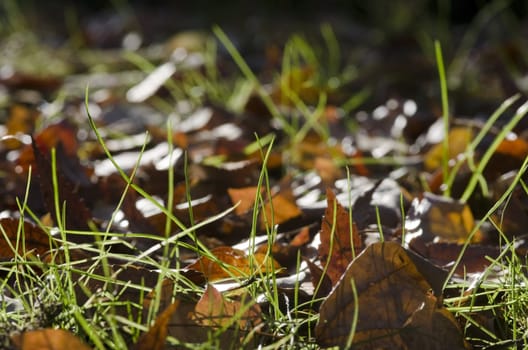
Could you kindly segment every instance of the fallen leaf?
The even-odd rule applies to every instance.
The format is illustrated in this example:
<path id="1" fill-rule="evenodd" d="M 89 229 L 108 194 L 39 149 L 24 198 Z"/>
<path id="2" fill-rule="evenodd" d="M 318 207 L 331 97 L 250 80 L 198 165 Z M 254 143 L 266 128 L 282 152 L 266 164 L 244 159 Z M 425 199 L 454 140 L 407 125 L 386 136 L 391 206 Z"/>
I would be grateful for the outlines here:
<path id="1" fill-rule="evenodd" d="M 337 165 L 335 159 L 329 157 L 317 156 L 314 161 L 314 168 L 325 184 L 332 184 L 338 179 L 342 177 L 343 173 L 341 169 Z"/>
<path id="2" fill-rule="evenodd" d="M 310 230 L 308 226 L 303 226 L 299 231 L 293 238 L 289 243 L 292 246 L 296 247 L 300 247 L 304 245 L 309 242 L 310 242 L 311 238 L 310 237 Z"/>
<path id="3" fill-rule="evenodd" d="M 211 285 L 207 285 L 204 293 L 196 305 L 193 318 L 199 325 L 214 327 L 230 327 L 235 325 L 242 330 L 247 330 L 262 322 L 260 315 L 261 311 L 259 306 L 249 300 L 239 300 L 235 301 L 226 299 L 218 290 Z M 247 303 L 253 303 L 248 307 Z"/>
<path id="4" fill-rule="evenodd" d="M 67 157 L 74 157 L 77 155 L 78 147 L 78 143 L 76 135 L 76 129 L 73 124 L 66 120 L 62 120 L 61 122 L 50 125 L 39 132 L 34 137 L 34 142 L 39 149 L 44 153 L 49 152 L 52 148 L 57 147 L 61 143 Z M 26 170 L 34 161 L 34 153 L 31 144 L 22 150 L 17 162 Z"/>
<path id="5" fill-rule="evenodd" d="M 499 257 L 502 249 L 498 246 L 492 246 L 486 245 L 474 244 L 466 247 L 464 254 L 455 270 L 456 275 L 463 276 L 468 273 L 474 273 L 483 272 L 491 263 L 491 262 Z M 440 242 L 434 243 L 432 242 L 425 245 L 425 250 L 419 254 L 426 258 L 433 263 L 447 270 L 452 268 L 453 262 L 457 260 L 464 246 L 463 244 Z"/>
<path id="6" fill-rule="evenodd" d="M 473 131 L 468 127 L 454 127 L 449 130 L 448 139 L 448 158 L 451 159 L 456 158 L 456 156 L 466 151 L 473 137 Z M 424 162 L 425 168 L 429 171 L 433 171 L 441 167 L 443 159 L 444 150 L 443 149 L 443 143 L 438 143 L 431 148 L 424 156 Z"/>
<path id="7" fill-rule="evenodd" d="M 148 339 L 143 343 L 144 347 L 136 347 L 135 350 L 151 349 L 152 345 L 161 346 L 161 338 L 166 338 L 165 334 L 185 343 L 204 343 L 213 341 L 220 348 L 243 348 L 252 349 L 256 347 L 255 339 L 250 331 L 253 326 L 260 324 L 260 308 L 256 305 L 247 306 L 253 301 L 228 301 L 213 286 L 208 286 L 198 302 L 193 301 L 193 295 L 182 295 L 174 292 L 175 286 L 174 281 L 164 280 L 159 292 L 159 310 L 164 310 L 159 315 L 153 327 L 155 327 Z M 156 299 L 156 292 L 153 291 L 147 295 L 143 304 L 143 320 L 146 320 L 150 309 Z M 218 325 L 227 325 L 234 321 L 237 326 L 228 328 L 218 334 Z M 153 349 L 174 349 L 174 346 L 166 346 Z M 251 339 L 243 339 L 247 336 L 252 337 Z M 246 345 L 241 344 L 242 339 Z M 240 318 L 236 321 L 234 317 Z"/>
<path id="8" fill-rule="evenodd" d="M 177 300 L 171 304 L 160 314 L 158 316 L 153 326 L 149 328 L 149 330 L 140 337 L 137 342 L 131 349 L 138 350 L 161 350 L 165 349 L 166 340 L 168 332 L 168 327 L 170 322 L 173 315 L 177 310 L 181 301 Z"/>
<path id="9" fill-rule="evenodd" d="M 464 243 L 473 229 L 475 222 L 469 206 L 456 200 L 428 193 L 424 193 L 423 198 L 413 200 L 405 223 L 405 241 L 407 246 L 423 255 L 424 245 L 430 242 L 445 242 Z M 481 239 L 481 235 L 478 231 L 472 238 L 472 242 L 476 243 Z"/>
<path id="10" fill-rule="evenodd" d="M 351 341 L 355 349 L 376 349 L 381 348 L 418 349 L 414 344 L 421 344 L 423 349 L 465 349 L 463 336 L 454 317 L 439 305 L 436 298 L 431 294 L 432 287 L 420 273 L 402 246 L 395 242 L 378 242 L 367 247 L 349 266 L 341 279 L 321 306 L 320 317 L 315 329 L 316 340 L 323 347 L 336 346 L 342 348 L 346 346 L 354 321 L 354 313 L 358 314 L 355 332 Z M 355 300 L 352 284 L 358 294 Z"/>
<path id="11" fill-rule="evenodd" d="M 5 138 L 2 142 L 10 149 L 20 148 L 23 144 L 16 136 L 26 134 L 31 134 L 35 126 L 35 123 L 39 116 L 39 113 L 35 109 L 31 109 L 21 104 L 14 104 L 10 109 L 8 118 L 5 124 L 6 128 L 6 134 L 8 135 L 15 136 L 15 138 Z"/>
<path id="12" fill-rule="evenodd" d="M 72 230 L 77 230 L 90 231 L 89 223 L 92 219 L 92 214 L 79 194 L 76 190 L 77 186 L 73 183 L 64 175 L 59 166 L 61 162 L 56 162 L 56 171 L 57 181 L 59 185 L 57 189 L 59 197 L 60 208 L 64 207 L 65 213 L 57 213 L 55 203 L 55 190 L 53 187 L 53 178 L 52 165 L 48 155 L 43 153 L 39 148 L 35 140 L 33 143 L 33 152 L 37 166 L 40 189 L 43 197 L 44 204 L 47 210 L 52 214 L 52 218 L 55 219 L 64 215 L 65 219 L 66 228 Z M 67 236 L 69 241 L 77 243 L 84 243 L 93 242 L 93 237 L 89 235 L 74 235 L 72 234 Z M 57 157 L 59 157 L 62 148 L 57 148 Z"/>
<path id="13" fill-rule="evenodd" d="M 253 208 L 256 198 L 258 187 L 256 186 L 249 186 L 251 187 L 237 188 L 228 188 L 228 194 L 230 198 L 233 205 L 239 203 L 237 207 L 235 208 L 235 212 L 237 215 L 241 215 Z"/>
<path id="14" fill-rule="evenodd" d="M 0 258 L 12 259 L 15 255 L 15 251 L 19 254 L 23 256 L 27 254 L 44 255 L 55 244 L 53 238 L 39 227 L 32 223 L 24 220 L 23 225 L 20 225 L 20 220 L 15 218 L 4 218 L 0 220 L 1 231 L 0 236 L 2 237 L 0 247 Z"/>
<path id="15" fill-rule="evenodd" d="M 452 349 L 466 349 L 470 348 L 463 338 L 458 324 L 454 317 L 446 308 L 438 306 L 438 301 L 436 297 L 429 293 L 425 297 L 424 301 L 416 311 L 411 316 L 405 325 L 401 335 L 403 341 L 408 349 L 429 349 L 433 350 Z"/>
<path id="16" fill-rule="evenodd" d="M 262 253 L 256 252 L 251 259 L 242 251 L 227 246 L 210 249 L 211 253 L 215 256 L 216 260 L 210 258 L 205 256 L 201 257 L 196 261 L 185 268 L 197 271 L 202 272 L 206 279 L 210 281 L 236 277 L 247 277 L 258 271 L 265 272 L 271 272 L 280 269 L 279 264 L 272 259 L 271 263 L 274 267 L 268 271 L 269 257 Z"/>
<path id="17" fill-rule="evenodd" d="M 335 285 L 355 255 L 361 251 L 362 247 L 362 243 L 354 223 L 350 222 L 349 214 L 337 200 L 335 195 L 332 190 L 327 189 L 327 205 L 321 226 L 320 238 L 321 242 L 318 248 L 319 257 L 323 266 L 327 266 L 327 274 L 330 278 L 333 285 Z"/>
<path id="18" fill-rule="evenodd" d="M 174 281 L 165 279 L 159 289 L 159 296 L 156 295 L 156 290 L 154 290 L 147 295 L 143 303 L 143 322 L 148 321 L 148 316 L 156 300 L 159 300 L 158 308 L 159 312 L 158 317 L 153 327 L 156 327 L 149 336 L 144 336 L 152 339 L 145 340 L 145 347 L 136 347 L 136 350 L 147 350 L 149 345 L 156 345 L 161 344 L 160 335 L 165 337 L 170 336 L 175 338 L 182 342 L 201 343 L 207 341 L 207 332 L 204 332 L 204 327 L 199 325 L 190 317 L 194 312 L 196 304 L 189 296 L 179 295 L 174 292 L 175 286 Z M 167 346 L 160 349 L 172 348 Z"/>
<path id="19" fill-rule="evenodd" d="M 28 331 L 10 337 L 17 350 L 69 350 L 73 349 L 78 350 L 90 350 L 90 348 L 77 337 L 68 331 L 60 329 L 42 329 L 38 330 Z"/>
<path id="20" fill-rule="evenodd" d="M 293 218 L 300 216 L 302 213 L 301 211 L 294 201 L 283 194 L 279 193 L 279 194 L 273 196 L 271 200 L 266 202 L 260 216 L 260 221 L 262 229 L 283 223 Z"/>
<path id="21" fill-rule="evenodd" d="M 321 268 L 309 260 L 307 259 L 303 259 L 307 264 L 310 271 L 310 275 L 312 284 L 314 289 L 314 298 L 318 298 L 325 297 L 329 294 L 332 289 L 332 282 L 328 276 Z"/>

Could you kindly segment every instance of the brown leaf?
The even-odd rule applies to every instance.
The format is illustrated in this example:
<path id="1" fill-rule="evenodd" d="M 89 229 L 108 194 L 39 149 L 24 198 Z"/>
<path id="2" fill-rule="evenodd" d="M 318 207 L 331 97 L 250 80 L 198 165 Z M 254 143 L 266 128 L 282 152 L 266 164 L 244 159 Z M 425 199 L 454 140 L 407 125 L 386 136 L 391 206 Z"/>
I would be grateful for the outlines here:
<path id="1" fill-rule="evenodd" d="M 155 322 L 153 326 L 145 333 L 139 338 L 137 342 L 133 347 L 134 350 L 161 350 L 165 349 L 165 345 L 166 339 L 168 332 L 168 327 L 172 316 L 177 310 L 181 301 L 177 300 L 171 304 L 157 317 Z"/>
<path id="2" fill-rule="evenodd" d="M 416 349 L 415 344 L 422 344 L 424 349 L 464 349 L 463 337 L 453 316 L 440 306 L 430 292 L 432 287 L 423 277 L 405 251 L 397 242 L 379 242 L 369 246 L 350 264 L 342 279 L 338 283 L 320 308 L 320 317 L 315 330 L 317 342 L 323 346 L 338 346 L 342 348 L 346 345 L 354 321 L 353 316 L 357 305 L 358 317 L 353 342 L 355 349 L 393 348 L 404 349 Z M 354 299 L 352 284 L 354 284 L 357 294 L 357 300 Z"/>
<path id="3" fill-rule="evenodd" d="M 343 174 L 341 169 L 337 165 L 335 160 L 329 156 L 317 156 L 314 161 L 314 169 L 321 178 L 325 184 L 330 184 L 334 183 L 337 179 L 341 178 Z"/>
<path id="4" fill-rule="evenodd" d="M 219 260 L 213 260 L 205 256 L 203 256 L 186 268 L 194 270 L 204 273 L 205 278 L 209 281 L 217 280 L 234 277 L 241 277 L 248 276 L 259 270 L 263 272 L 268 271 L 268 266 L 266 255 L 258 252 L 253 255 L 253 268 L 250 259 L 243 251 L 227 246 L 211 249 L 211 253 Z M 273 260 L 273 271 L 280 268 L 279 264 Z"/>
<path id="5" fill-rule="evenodd" d="M 92 219 L 91 213 L 76 190 L 76 185 L 69 180 L 62 171 L 60 166 L 61 162 L 56 162 L 56 166 L 60 207 L 65 204 L 66 229 L 90 231 L 88 224 Z M 35 140 L 33 143 L 33 152 L 37 166 L 39 183 L 45 205 L 48 212 L 52 213 L 52 218 L 55 219 L 60 216 L 56 213 L 55 198 L 53 184 L 52 164 L 48 156 L 41 151 Z M 72 242 L 81 243 L 93 242 L 93 237 L 86 235 L 71 235 L 67 238 Z M 57 157 L 59 158 L 61 154 L 62 146 L 57 149 Z"/>
<path id="6" fill-rule="evenodd" d="M 491 261 L 497 259 L 501 252 L 501 246 L 496 246 L 474 244 L 466 247 L 464 254 L 455 270 L 456 274 L 463 276 L 468 273 L 472 273 L 483 272 L 491 263 Z M 454 261 L 458 258 L 464 245 L 455 243 L 439 242 L 434 243 L 432 242 L 425 245 L 425 250 L 420 254 L 435 264 L 446 269 L 450 270 Z"/>
<path id="7" fill-rule="evenodd" d="M 46 154 L 53 148 L 61 144 L 67 157 L 76 157 L 78 149 L 78 144 L 75 127 L 69 122 L 66 119 L 58 123 L 50 125 L 38 133 L 34 137 L 34 142 L 41 152 Z M 34 155 L 34 151 L 31 146 L 27 146 L 22 151 L 17 162 L 25 171 L 35 160 Z"/>
<path id="8" fill-rule="evenodd" d="M 437 299 L 431 294 L 427 294 L 425 298 L 424 302 L 410 318 L 401 333 L 401 336 L 405 344 L 408 349 L 435 349 L 439 350 L 446 349 L 466 349 L 471 347 L 462 339 L 460 329 L 453 315 L 445 307 L 439 307 Z"/>
<path id="9" fill-rule="evenodd" d="M 304 259 L 308 266 L 310 271 L 311 280 L 314 290 L 314 298 L 326 297 L 332 289 L 332 282 L 328 276 L 322 269 L 308 259 Z"/>
<path id="10" fill-rule="evenodd" d="M 73 350 L 71 349 L 80 350 L 90 350 L 90 348 L 77 337 L 68 331 L 60 329 L 40 329 L 26 332 L 12 336 L 11 339 L 17 350 Z"/>
<path id="11" fill-rule="evenodd" d="M 350 220 L 348 212 L 337 201 L 334 193 L 328 189 L 327 192 L 327 207 L 322 222 L 320 236 L 321 241 L 318 250 L 322 265 L 324 266 L 328 263 L 327 274 L 335 285 L 352 260 L 354 255 L 360 252 L 362 247 L 362 243 L 354 223 L 350 224 Z"/>
<path id="12" fill-rule="evenodd" d="M 0 220 L 1 231 L 0 236 L 2 237 L 0 247 L 0 258 L 13 258 L 15 254 L 12 248 L 16 249 L 17 253 L 21 255 L 32 253 L 40 255 L 44 255 L 54 243 L 53 238 L 39 227 L 32 223 L 24 221 L 19 233 L 18 229 L 21 222 L 17 219 L 13 218 L 4 218 Z"/>
<path id="13" fill-rule="evenodd" d="M 163 310 L 159 314 L 154 326 L 152 326 L 157 328 L 152 331 L 152 335 L 147 337 L 152 338 L 144 341 L 146 342 L 151 341 L 161 347 L 161 335 L 165 339 L 167 335 L 175 338 L 182 342 L 188 342 L 197 343 L 207 341 L 207 332 L 204 332 L 204 327 L 199 325 L 189 317 L 193 314 L 196 303 L 188 298 L 180 295 L 174 295 L 174 282 L 169 280 L 164 280 L 160 290 L 159 303 L 159 310 Z M 146 321 L 151 307 L 156 297 L 156 293 L 153 291 L 147 295 L 143 304 L 143 321 Z M 151 349 L 146 346 L 152 343 L 145 343 L 145 347 L 136 347 L 136 350 Z"/>
<path id="14" fill-rule="evenodd" d="M 196 305 L 193 318 L 199 325 L 214 327 L 228 327 L 232 325 L 236 325 L 242 330 L 248 329 L 262 322 L 260 315 L 261 311 L 258 304 L 253 304 L 246 310 L 242 312 L 250 300 L 236 301 L 228 300 L 215 288 L 211 285 L 207 285 L 206 290 Z"/>
<path id="15" fill-rule="evenodd" d="M 248 332 L 250 327 L 260 322 L 260 309 L 257 305 L 249 306 L 248 311 L 241 312 L 242 308 L 246 308 L 247 302 L 241 301 L 228 301 L 217 291 L 209 287 L 197 304 L 187 296 L 174 294 L 174 281 L 164 280 L 160 292 L 159 300 L 160 300 L 159 310 L 168 310 L 160 314 L 154 327 L 160 327 L 152 332 L 152 342 L 159 344 L 160 338 L 165 337 L 164 328 L 166 324 L 167 335 L 181 342 L 192 343 L 201 343 L 210 342 L 212 337 L 217 340 L 220 348 L 242 348 L 240 341 Z M 227 325 L 235 315 L 240 318 L 237 322 L 238 327 L 228 328 L 220 334 L 214 334 L 218 329 L 214 326 L 220 324 Z M 156 297 L 155 292 L 151 292 L 145 299 L 143 306 L 144 314 L 143 320 L 145 320 L 151 306 Z M 251 349 L 256 348 L 255 339 L 250 339 L 246 348 Z M 147 347 L 150 343 L 135 350 L 151 349 Z M 173 346 L 165 349 L 175 349 Z M 188 347 L 175 347 L 179 349 Z M 175 302 L 178 306 L 173 306 Z"/>

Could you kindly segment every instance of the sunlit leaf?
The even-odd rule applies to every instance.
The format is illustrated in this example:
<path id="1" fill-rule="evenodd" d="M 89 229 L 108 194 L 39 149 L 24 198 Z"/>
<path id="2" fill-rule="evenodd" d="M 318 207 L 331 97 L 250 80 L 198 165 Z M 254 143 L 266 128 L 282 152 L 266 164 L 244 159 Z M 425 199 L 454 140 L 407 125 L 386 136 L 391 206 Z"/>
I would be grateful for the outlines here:
<path id="1" fill-rule="evenodd" d="M 234 205 L 240 202 L 235 209 L 235 214 L 240 215 L 246 212 L 252 208 L 255 202 L 258 188 L 257 186 L 250 186 L 252 187 L 236 188 L 229 188 L 228 193 L 233 204 Z"/>
<path id="2" fill-rule="evenodd" d="M 449 159 L 453 159 L 459 154 L 463 153 L 468 147 L 473 137 L 473 131 L 468 127 L 455 127 L 449 130 L 448 141 L 449 146 L 448 153 Z M 424 163 L 427 170 L 432 171 L 441 167 L 443 156 L 443 147 L 442 142 L 434 146 L 426 153 Z"/>
<path id="3" fill-rule="evenodd" d="M 203 273 L 207 280 L 211 281 L 234 277 L 246 277 L 258 271 L 265 272 L 269 272 L 269 257 L 262 253 L 255 253 L 250 259 L 243 251 L 226 246 L 212 249 L 211 252 L 217 260 L 214 260 L 206 256 L 203 256 L 193 263 L 186 267 Z M 276 262 L 272 260 L 273 271 L 281 268 Z"/>
<path id="4" fill-rule="evenodd" d="M 283 223 L 302 214 L 301 210 L 299 208 L 294 201 L 282 194 L 280 193 L 273 196 L 271 202 L 267 201 L 261 214 L 261 228 L 269 227 L 272 223 L 275 225 Z"/>
<path id="5" fill-rule="evenodd" d="M 201 325 L 215 327 L 226 327 L 236 325 L 241 329 L 246 329 L 251 326 L 261 323 L 260 314 L 260 307 L 256 304 L 251 305 L 245 311 L 244 309 L 250 300 L 235 301 L 226 299 L 218 290 L 211 285 L 207 285 L 203 295 L 197 303 L 195 308 L 195 312 L 193 316 L 197 323 Z"/>
<path id="6" fill-rule="evenodd" d="M 422 246 L 429 242 L 447 242 L 464 243 L 473 229 L 475 222 L 469 206 L 456 200 L 443 197 L 428 193 L 424 193 L 423 198 L 414 200 L 408 213 L 408 217 L 405 221 L 405 242 L 415 250 L 421 253 Z M 482 236 L 478 233 L 472 237 L 472 242 L 478 242 Z"/>

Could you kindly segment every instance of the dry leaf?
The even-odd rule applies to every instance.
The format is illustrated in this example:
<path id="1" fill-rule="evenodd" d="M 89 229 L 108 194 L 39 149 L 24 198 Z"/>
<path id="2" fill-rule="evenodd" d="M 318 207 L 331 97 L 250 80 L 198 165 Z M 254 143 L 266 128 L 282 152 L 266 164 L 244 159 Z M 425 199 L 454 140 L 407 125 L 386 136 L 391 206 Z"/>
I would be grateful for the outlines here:
<path id="1" fill-rule="evenodd" d="M 90 348 L 77 337 L 68 331 L 60 329 L 41 329 L 26 332 L 12 336 L 11 339 L 17 350 L 90 350 Z"/>
<path id="2" fill-rule="evenodd" d="M 228 327 L 236 324 L 240 330 L 246 330 L 262 322 L 260 318 L 261 309 L 257 304 L 253 304 L 246 310 L 242 312 L 249 300 L 241 301 L 236 301 L 228 300 L 215 288 L 211 285 L 207 285 L 203 295 L 197 303 L 195 308 L 195 312 L 193 318 L 197 323 L 204 326 L 219 327 Z"/>
<path id="3" fill-rule="evenodd" d="M 167 336 L 171 336 L 182 342 L 198 343 L 207 341 L 207 332 L 190 317 L 193 314 L 196 303 L 188 298 L 183 296 L 174 294 L 174 290 L 175 286 L 173 281 L 165 279 L 159 291 L 159 308 L 160 312 L 154 326 L 158 328 L 152 332 L 153 336 L 164 331 L 163 327 L 167 326 Z M 154 290 L 148 294 L 143 303 L 143 316 L 142 321 L 146 322 L 151 308 L 156 298 L 156 293 Z M 138 350 L 146 350 L 149 348 L 135 348 Z"/>
<path id="4" fill-rule="evenodd" d="M 335 159 L 327 156 L 325 157 L 321 156 L 317 156 L 314 161 L 314 168 L 323 181 L 323 182 L 327 184 L 331 184 L 335 182 L 335 181 L 343 176 L 343 172 L 337 165 Z"/>
<path id="5" fill-rule="evenodd" d="M 195 262 L 186 267 L 196 271 L 202 272 L 207 280 L 211 281 L 235 277 L 246 277 L 257 271 L 268 272 L 280 269 L 280 266 L 276 261 L 272 260 L 273 270 L 268 271 L 268 263 L 266 255 L 262 253 L 255 253 L 251 260 L 243 251 L 226 246 L 211 249 L 211 253 L 219 260 L 213 260 L 205 256 L 201 257 Z"/>
<path id="6" fill-rule="evenodd" d="M 293 238 L 290 242 L 290 246 L 291 245 L 295 247 L 300 247 L 304 245 L 309 242 L 310 242 L 311 238 L 310 237 L 310 230 L 308 226 L 303 226 L 299 231 Z"/>
<path id="7" fill-rule="evenodd" d="M 252 187 L 236 188 L 230 188 L 227 190 L 230 198 L 233 205 L 239 203 L 235 210 L 235 214 L 239 215 L 243 214 L 253 208 L 256 199 L 256 195 L 258 190 L 258 186 L 250 186 Z"/>
<path id="8" fill-rule="evenodd" d="M 457 155 L 466 151 L 473 137 L 473 131 L 468 127 L 454 127 L 449 131 L 448 138 L 449 149 L 448 150 L 448 155 L 449 159 L 454 159 Z M 427 153 L 424 158 L 424 162 L 425 168 L 429 171 L 433 171 L 441 167 L 443 159 L 443 143 L 439 143 L 432 147 Z"/>
<path id="9" fill-rule="evenodd" d="M 29 134 L 34 130 L 35 123 L 39 116 L 39 114 L 36 109 L 32 109 L 20 104 L 14 104 L 10 109 L 8 118 L 5 124 L 6 130 L 6 134 L 14 137 L 8 138 L 10 137 L 3 138 L 3 142 L 9 149 L 13 149 L 21 147 L 23 143 L 15 137 L 25 134 Z"/>
<path id="10" fill-rule="evenodd" d="M 420 200 L 416 199 L 413 201 L 406 220 L 405 221 L 405 240 L 407 245 L 424 256 L 425 245 L 430 242 L 441 242 L 464 243 L 474 227 L 475 223 L 472 213 L 469 206 L 456 200 L 439 196 L 429 193 L 424 193 L 424 197 Z M 481 234 L 478 233 L 473 236 L 472 242 L 477 243 L 481 238 Z"/>
<path id="11" fill-rule="evenodd" d="M 319 320 L 315 330 L 317 342 L 323 346 L 338 346 L 342 348 L 346 345 L 352 325 L 356 305 L 358 313 L 356 332 L 353 337 L 353 343 L 357 349 L 375 349 L 382 348 L 415 349 L 414 344 L 423 344 L 422 349 L 438 349 L 442 348 L 457 349 L 464 349 L 463 337 L 453 316 L 446 312 L 431 295 L 431 285 L 425 280 L 403 248 L 396 242 L 383 242 L 370 245 L 350 265 L 342 278 L 321 306 Z M 357 292 L 357 300 L 354 300 L 353 283 Z M 416 332 L 411 339 L 408 332 Z"/>
<path id="12" fill-rule="evenodd" d="M 39 227 L 32 223 L 24 221 L 20 233 L 18 230 L 20 223 L 19 219 L 13 218 L 2 218 L 0 222 L 1 229 L 0 233 L 0 237 L 2 237 L 0 247 L 0 258 L 5 258 L 9 259 L 14 257 L 14 249 L 21 255 L 25 255 L 28 253 L 32 253 L 40 255 L 44 255 L 54 243 L 53 238 Z"/>
<path id="13" fill-rule="evenodd" d="M 212 286 L 208 286 L 200 300 L 196 303 L 187 296 L 174 294 L 174 282 L 165 279 L 160 290 L 160 302 L 159 309 L 164 311 L 160 313 L 152 329 L 141 337 L 146 339 L 141 339 L 134 350 L 188 348 L 186 347 L 162 346 L 162 342 L 168 335 L 181 342 L 190 343 L 200 343 L 211 342 L 211 335 L 217 340 L 220 348 L 242 348 L 241 339 L 247 336 L 252 328 L 262 322 L 260 316 L 261 312 L 258 305 L 248 305 L 249 300 L 228 300 Z M 152 291 L 145 299 L 143 307 L 145 320 L 156 294 Z M 256 348 L 255 337 L 250 340 L 246 339 L 248 349 Z M 237 326 L 227 328 L 220 334 L 212 335 L 222 326 L 228 326 L 232 323 Z"/>
<path id="14" fill-rule="evenodd" d="M 318 298 L 325 297 L 329 294 L 332 289 L 332 282 L 328 276 L 321 268 L 312 262 L 307 259 L 303 259 L 307 264 L 310 271 L 310 275 L 312 284 L 314 289 L 314 298 Z"/>
<path id="15" fill-rule="evenodd" d="M 339 279 L 348 265 L 352 260 L 354 255 L 360 252 L 362 247 L 362 243 L 354 223 L 351 228 L 349 213 L 337 201 L 335 195 L 331 190 L 327 190 L 327 207 L 322 222 L 320 236 L 321 242 L 318 249 L 319 256 L 323 265 L 328 264 L 327 273 L 334 285 Z"/>
<path id="16" fill-rule="evenodd" d="M 402 339 L 408 349 L 428 349 L 432 350 L 455 349 L 465 349 L 470 348 L 468 344 L 462 338 L 460 329 L 453 315 L 445 307 L 439 307 L 437 299 L 431 294 L 427 294 L 423 303 L 407 322 L 401 334 Z"/>
<path id="17" fill-rule="evenodd" d="M 282 194 L 278 194 L 272 197 L 271 202 L 269 200 L 265 205 L 263 211 L 260 216 L 261 228 L 271 227 L 272 224 L 275 225 L 283 223 L 291 219 L 301 215 L 302 213 L 298 206 L 296 205 L 295 201 Z"/>
<path id="18" fill-rule="evenodd" d="M 181 301 L 177 300 L 167 307 L 157 318 L 154 325 L 145 333 L 139 338 L 138 342 L 134 345 L 133 350 L 161 350 L 165 349 L 166 338 L 168 333 L 168 329 L 169 323 L 173 314 L 177 311 L 180 302 Z"/>

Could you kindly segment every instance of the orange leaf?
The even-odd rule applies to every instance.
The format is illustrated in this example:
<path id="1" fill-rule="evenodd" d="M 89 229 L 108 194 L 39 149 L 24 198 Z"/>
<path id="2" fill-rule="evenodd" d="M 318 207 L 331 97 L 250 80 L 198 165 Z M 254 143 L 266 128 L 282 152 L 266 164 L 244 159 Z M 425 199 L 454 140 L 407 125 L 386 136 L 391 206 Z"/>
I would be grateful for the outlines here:
<path id="1" fill-rule="evenodd" d="M 454 127 L 449 131 L 448 138 L 448 142 L 449 146 L 448 151 L 448 155 L 449 159 L 454 159 L 457 155 L 466 151 L 473 137 L 473 133 L 470 127 Z M 440 143 L 433 146 L 427 153 L 424 158 L 424 163 L 426 170 L 433 171 L 441 167 L 443 156 L 443 144 Z"/>
<path id="2" fill-rule="evenodd" d="M 378 242 L 367 247 L 348 267 L 343 277 L 320 307 L 320 317 L 315 330 L 317 342 L 324 347 L 337 346 L 343 349 L 347 343 L 353 323 L 357 321 L 352 343 L 355 349 L 397 348 L 402 349 L 464 349 L 465 347 L 462 334 L 454 317 L 444 308 L 440 306 L 438 301 L 430 292 L 432 287 L 425 279 L 404 249 L 397 242 Z M 352 284 L 357 292 L 357 299 L 355 299 Z M 353 320 L 356 311 L 358 320 Z"/>
<path id="3" fill-rule="evenodd" d="M 338 179 L 342 177 L 342 172 L 340 168 L 336 164 L 335 160 L 329 157 L 317 156 L 314 161 L 314 168 L 319 176 L 320 176 L 324 183 L 329 184 L 333 183 Z"/>
<path id="4" fill-rule="evenodd" d="M 43 350 L 89 350 L 91 349 L 77 337 L 68 331 L 60 329 L 40 329 L 26 332 L 12 336 L 11 339 L 17 350 L 36 350 L 34 349 Z"/>
<path id="5" fill-rule="evenodd" d="M 300 247 L 304 245 L 310 241 L 310 231 L 308 226 L 303 226 L 300 230 L 294 237 L 290 242 L 290 245 L 296 247 Z"/>
<path id="6" fill-rule="evenodd" d="M 272 197 L 271 202 L 267 202 L 260 217 L 261 221 L 261 229 L 271 225 L 272 222 L 275 225 L 283 223 L 302 214 L 301 211 L 293 200 L 291 200 L 282 194 L 278 194 Z"/>
<path id="7" fill-rule="evenodd" d="M 335 194 L 329 188 L 327 191 L 327 208 L 322 223 L 320 235 L 321 242 L 318 249 L 319 256 L 323 265 L 328 264 L 327 273 L 334 285 L 337 282 L 348 265 L 352 260 L 354 255 L 360 252 L 362 248 L 362 243 L 354 223 L 351 226 L 348 212 L 337 202 Z"/>
<path id="8" fill-rule="evenodd" d="M 250 210 L 253 206 L 255 202 L 258 188 L 257 186 L 250 186 L 252 187 L 238 188 L 230 188 L 227 190 L 232 203 L 235 204 L 240 203 L 235 209 L 235 214 L 240 215 Z"/>
<path id="9" fill-rule="evenodd" d="M 5 124 L 7 130 L 6 131 L 7 135 L 12 135 L 16 138 L 8 138 L 3 139 L 4 143 L 10 149 L 19 148 L 23 144 L 16 137 L 20 134 L 30 134 L 33 130 L 37 119 L 39 114 L 36 110 L 30 109 L 20 104 L 16 104 L 11 107 L 8 119 Z"/>
<path id="10" fill-rule="evenodd" d="M 253 257 L 253 268 L 250 260 L 243 251 L 226 246 L 213 248 L 211 252 L 218 260 L 209 259 L 209 257 L 203 256 L 186 268 L 202 272 L 207 280 L 211 281 L 234 277 L 241 277 L 248 276 L 259 270 L 263 272 L 267 271 L 266 255 L 261 253 L 255 253 Z M 279 264 L 273 260 L 272 263 L 275 269 L 280 269 Z"/>
<path id="11" fill-rule="evenodd" d="M 506 155 L 509 155 L 518 159 L 522 161 L 528 153 L 528 142 L 521 138 L 516 138 L 514 139 L 505 139 L 501 142 L 496 150 L 497 153 L 502 153 Z"/>

